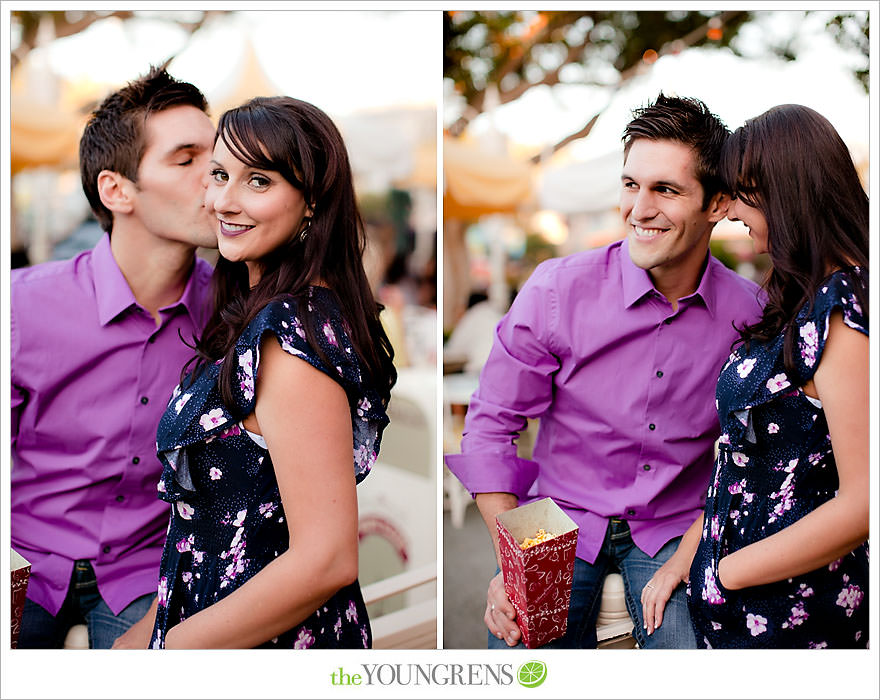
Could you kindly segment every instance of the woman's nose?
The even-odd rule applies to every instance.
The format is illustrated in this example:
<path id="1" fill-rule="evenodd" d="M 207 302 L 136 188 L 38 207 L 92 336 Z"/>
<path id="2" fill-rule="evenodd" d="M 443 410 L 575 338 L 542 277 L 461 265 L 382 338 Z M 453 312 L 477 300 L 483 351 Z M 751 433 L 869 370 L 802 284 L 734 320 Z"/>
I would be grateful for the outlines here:
<path id="1" fill-rule="evenodd" d="M 218 185 L 214 189 L 213 206 L 214 212 L 223 213 L 237 212 L 237 205 L 234 198 L 233 189 L 228 183 L 223 183 Z M 208 200 L 211 200 L 210 194 L 212 189 L 208 189 Z"/>

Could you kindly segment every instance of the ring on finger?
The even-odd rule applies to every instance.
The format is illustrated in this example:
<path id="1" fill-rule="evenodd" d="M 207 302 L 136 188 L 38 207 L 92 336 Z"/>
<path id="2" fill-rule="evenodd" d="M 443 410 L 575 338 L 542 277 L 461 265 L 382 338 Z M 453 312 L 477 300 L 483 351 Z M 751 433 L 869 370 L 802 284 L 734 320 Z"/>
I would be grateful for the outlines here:
<path id="1" fill-rule="evenodd" d="M 645 584 L 644 588 L 647 589 L 654 589 L 654 586 L 649 582 Z"/>

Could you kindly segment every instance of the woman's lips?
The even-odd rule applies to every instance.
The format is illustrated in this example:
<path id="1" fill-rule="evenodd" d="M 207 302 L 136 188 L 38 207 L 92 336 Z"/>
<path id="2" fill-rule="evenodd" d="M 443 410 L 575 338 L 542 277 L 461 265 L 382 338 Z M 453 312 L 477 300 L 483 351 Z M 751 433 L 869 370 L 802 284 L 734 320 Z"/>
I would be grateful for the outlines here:
<path id="1" fill-rule="evenodd" d="M 225 236 L 238 236 L 252 229 L 253 225 L 247 225 L 235 224 L 218 220 L 219 222 L 220 233 Z"/>

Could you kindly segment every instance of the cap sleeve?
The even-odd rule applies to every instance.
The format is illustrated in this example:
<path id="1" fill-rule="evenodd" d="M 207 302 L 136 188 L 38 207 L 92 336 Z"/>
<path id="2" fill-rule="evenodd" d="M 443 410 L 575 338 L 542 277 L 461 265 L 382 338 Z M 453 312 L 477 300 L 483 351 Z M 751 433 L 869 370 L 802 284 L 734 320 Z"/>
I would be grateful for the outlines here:
<path id="1" fill-rule="evenodd" d="M 829 321 L 833 312 L 838 311 L 842 312 L 844 324 L 868 336 L 868 319 L 860 305 L 854 290 L 856 285 L 863 285 L 864 290 L 868 287 L 867 272 L 857 267 L 849 270 L 835 272 L 819 289 L 811 309 L 805 309 L 797 318 L 798 330 L 797 349 L 794 360 L 803 383 L 812 378 L 820 362 L 829 331 Z"/>
<path id="2" fill-rule="evenodd" d="M 266 334 L 272 334 L 285 352 L 305 361 L 337 382 L 346 392 L 351 414 L 354 439 L 354 465 L 358 482 L 366 475 L 377 457 L 382 430 L 389 421 L 379 394 L 364 382 L 361 365 L 335 300 L 329 298 L 330 292 L 313 290 L 307 300 L 290 297 L 272 302 L 262 309 L 242 335 L 236 345 L 236 382 L 233 388 L 237 409 L 241 415 L 248 415 L 253 411 L 256 401 L 256 378 L 258 374 L 260 358 L 260 346 Z M 324 358 L 309 344 L 304 324 L 310 322 Z M 309 322 L 302 317 L 300 310 L 303 303 L 309 304 Z"/>

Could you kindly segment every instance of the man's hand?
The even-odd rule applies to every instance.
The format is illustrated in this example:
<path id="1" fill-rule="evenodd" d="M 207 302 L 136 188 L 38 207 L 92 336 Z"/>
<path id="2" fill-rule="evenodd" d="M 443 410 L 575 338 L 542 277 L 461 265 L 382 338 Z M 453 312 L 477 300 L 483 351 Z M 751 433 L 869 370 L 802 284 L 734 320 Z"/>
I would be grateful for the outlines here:
<path id="1" fill-rule="evenodd" d="M 499 639 L 503 639 L 510 647 L 515 646 L 520 642 L 521 632 L 516 622 L 516 613 L 505 591 L 503 581 L 503 575 L 499 572 L 490 582 L 487 597 L 487 605 L 484 620 L 490 632 Z"/>

